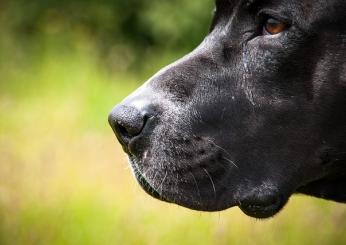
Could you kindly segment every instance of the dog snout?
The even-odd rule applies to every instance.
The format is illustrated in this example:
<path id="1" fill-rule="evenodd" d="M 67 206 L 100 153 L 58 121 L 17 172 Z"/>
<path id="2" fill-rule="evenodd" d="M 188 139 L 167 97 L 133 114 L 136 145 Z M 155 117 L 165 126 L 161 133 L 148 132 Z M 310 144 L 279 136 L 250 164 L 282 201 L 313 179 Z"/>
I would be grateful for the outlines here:
<path id="1" fill-rule="evenodd" d="M 122 105 L 117 105 L 112 111 L 109 115 L 109 123 L 121 144 L 126 148 L 127 148 L 132 139 L 136 137 L 136 136 L 140 136 L 142 132 L 146 125 L 148 119 L 151 115 L 149 114 L 148 110 L 139 109 L 134 106 Z"/>

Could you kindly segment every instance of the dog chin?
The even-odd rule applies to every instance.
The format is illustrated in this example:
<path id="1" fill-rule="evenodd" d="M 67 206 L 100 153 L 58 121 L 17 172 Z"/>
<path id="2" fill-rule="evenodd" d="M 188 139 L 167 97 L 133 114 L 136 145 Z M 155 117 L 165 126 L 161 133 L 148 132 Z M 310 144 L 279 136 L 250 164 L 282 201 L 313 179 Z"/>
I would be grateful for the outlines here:
<path id="1" fill-rule="evenodd" d="M 286 203 L 288 199 L 281 195 L 279 191 L 275 189 L 269 188 L 271 189 L 266 189 L 258 190 L 256 187 L 253 192 L 249 192 L 246 197 L 243 197 L 239 204 L 239 208 L 247 215 L 256 218 L 262 219 L 271 217 L 278 213 L 282 209 Z"/>
<path id="2" fill-rule="evenodd" d="M 266 204 L 258 203 L 255 201 L 249 203 L 243 204 L 242 203 L 239 207 L 245 214 L 254 218 L 262 219 L 271 217 L 278 213 L 282 208 L 284 206 L 281 200 L 280 201 L 279 199 L 274 202 L 270 204 Z"/>

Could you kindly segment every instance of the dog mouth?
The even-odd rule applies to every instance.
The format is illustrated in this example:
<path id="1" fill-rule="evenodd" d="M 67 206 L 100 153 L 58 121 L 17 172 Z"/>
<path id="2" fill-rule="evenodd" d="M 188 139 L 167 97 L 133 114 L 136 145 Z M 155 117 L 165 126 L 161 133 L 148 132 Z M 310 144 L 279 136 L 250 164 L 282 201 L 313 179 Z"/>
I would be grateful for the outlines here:
<path id="1" fill-rule="evenodd" d="M 171 177 L 175 175 L 171 170 L 151 169 L 152 175 L 147 176 L 150 159 L 144 153 L 146 161 L 139 159 L 133 155 L 129 155 L 129 161 L 136 179 L 144 191 L 151 196 L 159 200 L 169 203 L 173 203 L 194 210 L 211 212 L 224 210 L 237 205 L 246 215 L 260 219 L 270 218 L 279 212 L 283 207 L 287 200 L 281 196 L 279 190 L 273 186 L 261 185 L 257 188 L 251 189 L 245 187 L 238 189 L 243 195 L 237 195 L 234 188 L 231 187 L 227 188 L 221 180 L 224 176 L 217 172 L 225 169 L 221 168 L 213 168 L 205 166 L 207 173 L 198 167 L 196 168 L 193 179 L 188 179 L 186 173 L 186 169 L 181 169 L 179 180 Z M 214 195 L 212 192 L 212 186 L 214 190 Z"/>
<path id="2" fill-rule="evenodd" d="M 187 208 L 199 211 L 216 212 L 221 211 L 233 206 L 237 206 L 241 209 L 243 213 L 254 218 L 263 219 L 269 218 L 275 215 L 282 209 L 285 204 L 287 200 L 280 195 L 275 191 L 261 190 L 257 190 L 254 192 L 247 193 L 247 197 L 239 197 L 239 201 L 233 200 L 232 205 L 229 203 L 227 206 L 224 202 L 223 204 L 211 202 L 211 201 L 204 200 L 204 202 L 195 202 L 191 200 L 184 199 L 180 200 L 179 197 L 186 191 L 178 189 L 174 196 L 168 193 L 169 198 L 165 197 L 162 189 L 161 191 L 154 187 L 146 177 L 140 170 L 136 162 L 136 159 L 130 158 L 131 165 L 136 179 L 144 191 L 151 196 L 159 200 L 169 203 L 175 203 L 175 204 L 187 207 Z M 232 196 L 232 193 L 228 193 L 228 196 Z M 190 196 L 193 196 L 193 193 L 190 193 Z M 261 192 L 261 195 L 257 194 Z"/>
<path id="3" fill-rule="evenodd" d="M 208 137 L 196 137 L 185 138 L 176 136 L 173 140 L 177 143 L 168 153 L 164 151 L 161 155 L 155 154 L 163 149 L 162 145 L 168 144 L 167 139 L 162 139 L 159 144 L 151 144 L 148 150 L 148 137 L 141 136 L 133 140 L 132 145 L 137 151 L 132 153 L 128 152 L 129 162 L 132 168 L 134 176 L 141 187 L 147 194 L 159 200 L 169 203 L 173 203 L 191 209 L 199 211 L 214 212 L 221 211 L 237 205 L 246 215 L 256 218 L 263 219 L 271 217 L 278 213 L 283 207 L 287 200 L 282 196 L 274 183 L 254 181 L 258 184 L 249 186 L 242 184 L 245 177 L 242 173 L 231 154 Z"/>
<path id="4" fill-rule="evenodd" d="M 162 194 L 158 193 L 160 192 L 154 188 L 149 182 L 146 178 L 144 174 L 143 175 L 140 169 L 139 170 L 138 164 L 136 160 L 133 156 L 129 155 L 129 161 L 133 171 L 133 173 L 136 179 L 143 190 L 148 194 L 157 199 L 162 201 L 169 202 L 166 198 L 164 198 Z"/>

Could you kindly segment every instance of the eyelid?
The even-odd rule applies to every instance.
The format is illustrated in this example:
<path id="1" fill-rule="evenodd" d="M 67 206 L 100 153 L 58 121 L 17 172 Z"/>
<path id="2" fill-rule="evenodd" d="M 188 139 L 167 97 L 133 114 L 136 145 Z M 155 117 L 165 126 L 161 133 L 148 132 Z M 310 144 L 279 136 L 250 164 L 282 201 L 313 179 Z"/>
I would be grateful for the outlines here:
<path id="1" fill-rule="evenodd" d="M 270 9 L 262 9 L 257 13 L 256 17 L 257 19 L 262 21 L 266 18 L 273 18 L 277 20 L 285 23 L 290 26 L 292 25 L 292 23 L 291 18 L 288 17 L 284 15 L 283 14 L 276 11 L 274 11 Z"/>

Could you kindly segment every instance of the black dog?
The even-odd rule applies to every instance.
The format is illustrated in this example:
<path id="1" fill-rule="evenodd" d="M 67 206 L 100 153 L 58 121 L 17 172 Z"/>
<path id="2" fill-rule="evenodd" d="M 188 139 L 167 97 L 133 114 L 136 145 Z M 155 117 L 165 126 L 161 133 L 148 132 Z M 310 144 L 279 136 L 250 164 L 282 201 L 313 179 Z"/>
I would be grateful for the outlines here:
<path id="1" fill-rule="evenodd" d="M 156 198 L 197 210 L 212 211 L 222 210 L 237 205 L 248 215 L 259 218 L 266 218 L 275 214 L 282 208 L 293 193 L 301 193 L 346 203 L 346 0 L 217 0 L 215 16 L 209 34 L 198 48 L 185 57 L 162 70 L 115 108 L 108 119 L 129 158 L 137 179 L 145 191 Z"/>

